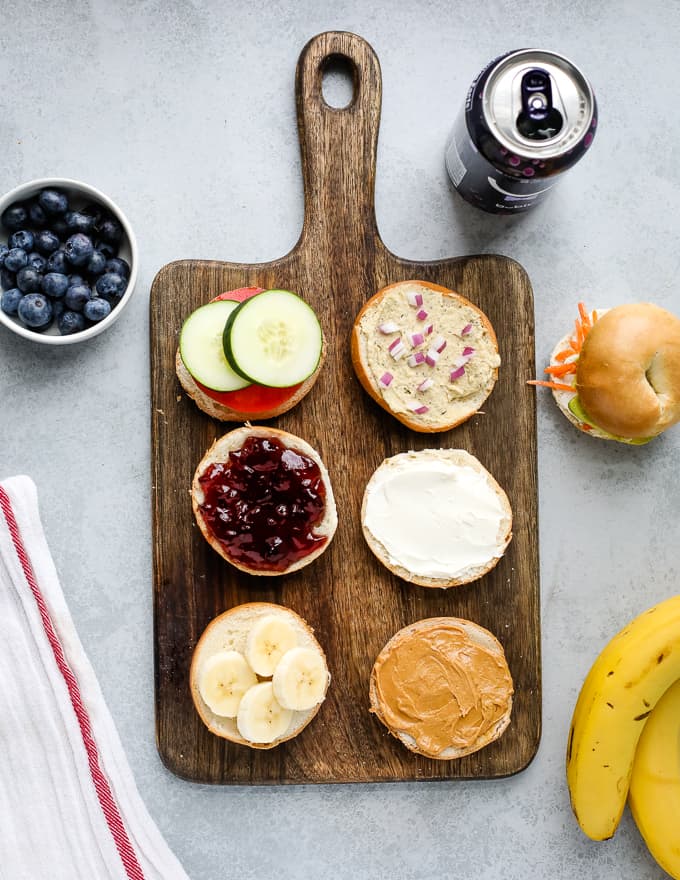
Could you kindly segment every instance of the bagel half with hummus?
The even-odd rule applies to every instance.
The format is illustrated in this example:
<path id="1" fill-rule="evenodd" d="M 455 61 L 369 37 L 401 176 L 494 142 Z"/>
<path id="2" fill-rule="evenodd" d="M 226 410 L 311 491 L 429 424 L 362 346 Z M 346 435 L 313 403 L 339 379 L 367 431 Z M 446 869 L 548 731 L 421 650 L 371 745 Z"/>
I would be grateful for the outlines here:
<path id="1" fill-rule="evenodd" d="M 559 408 L 574 426 L 591 436 L 632 445 L 643 445 L 680 420 L 680 319 L 663 308 L 650 303 L 629 304 L 587 312 L 583 303 L 579 303 L 579 313 L 574 332 L 563 337 L 554 348 L 546 371 L 550 380 L 534 380 L 530 384 L 550 387 Z"/>
<path id="2" fill-rule="evenodd" d="M 221 421 L 241 421 L 254 418 L 268 419 L 286 412 L 299 403 L 315 384 L 325 357 L 325 339 L 315 312 L 300 297 L 289 291 L 247 287 L 225 292 L 192 312 L 183 322 L 175 358 L 175 370 L 182 388 L 203 412 Z"/>
<path id="3" fill-rule="evenodd" d="M 496 382 L 500 360 L 496 336 L 488 317 L 471 302 L 454 291 L 430 282 L 411 280 L 392 284 L 379 291 L 365 304 L 355 320 L 351 340 L 351 356 L 356 375 L 366 392 L 383 408 L 408 427 L 418 432 L 441 432 L 457 426 L 475 414 L 490 394 Z"/>
<path id="4" fill-rule="evenodd" d="M 512 536 L 512 511 L 507 495 L 492 476 L 475 457 L 463 450 L 449 449 L 430 449 L 417 452 L 400 453 L 383 461 L 371 477 L 364 492 L 361 515 L 364 536 L 373 553 L 393 573 L 407 581 L 426 587 L 448 588 L 469 583 L 489 572 L 503 556 Z"/>
<path id="5" fill-rule="evenodd" d="M 191 493 L 193 512 L 202 534 L 215 551 L 236 568 L 254 575 L 275 576 L 294 572 L 309 564 L 325 551 L 333 538 L 337 525 L 337 512 L 329 474 L 318 452 L 303 439 L 287 432 L 263 426 L 246 425 L 217 438 L 197 466 L 192 482 Z"/>
<path id="6" fill-rule="evenodd" d="M 456 759 L 477 751 L 500 737 L 510 723 L 514 686 L 502 645 L 488 630 L 468 620 L 449 617 L 424 619 L 397 632 L 379 653 L 372 670 L 369 689 L 370 711 L 412 752 L 439 760 Z"/>
<path id="7" fill-rule="evenodd" d="M 195 707 L 202 721 L 215 736 L 257 749 L 268 749 L 296 736 L 310 723 L 324 701 L 330 680 L 324 652 L 306 621 L 288 607 L 264 602 L 254 602 L 237 606 L 213 619 L 202 634 L 194 650 L 190 670 L 190 690 Z"/>

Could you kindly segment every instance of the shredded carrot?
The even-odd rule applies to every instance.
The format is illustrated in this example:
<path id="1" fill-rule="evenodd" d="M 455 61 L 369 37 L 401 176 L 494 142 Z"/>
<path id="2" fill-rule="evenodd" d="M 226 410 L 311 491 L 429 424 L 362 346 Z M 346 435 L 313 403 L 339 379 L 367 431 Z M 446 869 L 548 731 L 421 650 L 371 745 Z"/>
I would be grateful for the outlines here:
<path id="1" fill-rule="evenodd" d="M 597 321 L 599 316 L 598 315 L 597 310 L 593 310 L 592 315 L 592 322 L 593 324 Z"/>
<path id="2" fill-rule="evenodd" d="M 576 338 L 576 344 L 579 352 L 581 349 L 585 336 L 583 328 L 578 318 L 575 322 Z"/>
<path id="3" fill-rule="evenodd" d="M 570 385 L 548 381 L 536 380 L 529 380 L 527 384 L 539 386 L 547 387 L 558 390 L 573 392 L 575 393 L 576 389 Z"/>
<path id="4" fill-rule="evenodd" d="M 569 357 L 577 353 L 571 348 L 567 348 L 562 351 L 558 352 L 555 356 L 555 360 L 559 363 L 563 362 Z"/>
<path id="5" fill-rule="evenodd" d="M 585 331 L 584 336 L 591 327 L 591 322 L 583 302 L 578 302 L 578 308 L 579 312 L 583 329 Z"/>
<path id="6" fill-rule="evenodd" d="M 546 368 L 544 371 L 554 377 L 561 377 L 576 372 L 576 363 L 566 363 L 568 364 L 552 365 Z"/>

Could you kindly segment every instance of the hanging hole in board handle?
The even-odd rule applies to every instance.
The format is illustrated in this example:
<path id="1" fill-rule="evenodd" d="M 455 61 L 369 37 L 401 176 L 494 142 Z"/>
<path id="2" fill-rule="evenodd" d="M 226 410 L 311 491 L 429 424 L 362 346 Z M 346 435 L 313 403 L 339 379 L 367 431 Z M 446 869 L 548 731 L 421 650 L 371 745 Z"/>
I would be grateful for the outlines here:
<path id="1" fill-rule="evenodd" d="M 348 56 L 338 53 L 333 53 L 325 58 L 321 65 L 321 93 L 322 99 L 326 106 L 333 110 L 343 110 L 349 108 L 356 99 L 358 83 L 358 72 L 355 64 Z"/>

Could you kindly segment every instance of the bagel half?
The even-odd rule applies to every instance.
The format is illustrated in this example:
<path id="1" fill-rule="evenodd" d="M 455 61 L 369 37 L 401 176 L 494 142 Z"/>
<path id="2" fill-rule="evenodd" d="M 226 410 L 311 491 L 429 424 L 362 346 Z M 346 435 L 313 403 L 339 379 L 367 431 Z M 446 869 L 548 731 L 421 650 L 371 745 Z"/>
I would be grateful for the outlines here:
<path id="1" fill-rule="evenodd" d="M 376 659 L 371 675 L 369 689 L 370 709 L 394 737 L 415 753 L 439 760 L 456 759 L 477 751 L 500 737 L 511 722 L 513 683 L 502 646 L 492 633 L 471 621 L 458 618 L 442 617 L 422 620 L 399 631 L 389 640 Z"/>
<path id="2" fill-rule="evenodd" d="M 191 493 L 193 511 L 200 530 L 207 541 L 226 561 L 240 570 L 256 575 L 275 576 L 294 572 L 309 564 L 326 550 L 332 539 L 337 526 L 337 512 L 329 475 L 321 458 L 314 448 L 303 439 L 287 432 L 268 427 L 247 425 L 236 429 L 215 440 L 197 466 L 192 482 Z M 200 477 L 214 464 L 229 463 L 230 453 L 241 449 L 249 438 L 259 438 L 277 441 L 285 448 L 301 454 L 314 462 L 318 468 L 325 490 L 325 503 L 322 518 L 310 526 L 312 536 L 324 539 L 306 555 L 284 568 L 255 567 L 233 557 L 224 543 L 215 535 L 205 517 L 202 508 L 205 502 L 205 496 Z M 263 502 L 259 516 L 266 518 L 266 510 Z M 276 503 L 273 499 L 270 506 Z"/>
<path id="3" fill-rule="evenodd" d="M 401 453 L 384 460 L 369 480 L 364 493 L 361 513 L 363 533 L 370 549 L 390 571 L 407 581 L 426 587 L 445 588 L 463 585 L 478 579 L 495 567 L 507 548 L 512 536 L 512 511 L 507 495 L 492 476 L 475 457 L 463 450 L 447 449 Z"/>
<path id="4" fill-rule="evenodd" d="M 553 349 L 547 371 L 552 381 L 532 383 L 551 387 L 556 404 L 574 426 L 591 436 L 632 445 L 643 445 L 680 420 L 680 318 L 652 303 L 635 303 L 586 313 L 583 304 L 579 304 L 581 319 L 577 322 L 576 333 L 564 336 Z"/>
<path id="5" fill-rule="evenodd" d="M 473 416 L 490 394 L 496 382 L 500 360 L 496 336 L 488 317 L 470 301 L 453 291 L 429 282 L 413 280 L 391 284 L 379 291 L 366 303 L 356 318 L 351 337 L 351 356 L 356 375 L 366 392 L 384 409 L 410 428 L 420 432 L 439 432 L 449 430 Z M 401 340 L 403 347 L 389 350 Z M 414 364 L 421 355 L 429 359 Z"/>
<path id="6" fill-rule="evenodd" d="M 254 602 L 237 606 L 223 613 L 210 622 L 201 636 L 194 650 L 190 670 L 190 689 L 193 702 L 202 721 L 213 734 L 232 742 L 258 749 L 270 749 L 296 736 L 306 727 L 319 711 L 321 703 L 308 710 L 294 712 L 288 729 L 272 743 L 257 743 L 246 740 L 239 734 L 236 719 L 218 716 L 210 709 L 201 696 L 199 685 L 205 662 L 208 658 L 221 651 L 234 650 L 242 654 L 245 652 L 248 634 L 255 622 L 262 617 L 270 615 L 281 617 L 295 629 L 299 646 L 316 650 L 325 659 L 325 655 L 311 628 L 304 619 L 287 607 L 267 602 Z"/>

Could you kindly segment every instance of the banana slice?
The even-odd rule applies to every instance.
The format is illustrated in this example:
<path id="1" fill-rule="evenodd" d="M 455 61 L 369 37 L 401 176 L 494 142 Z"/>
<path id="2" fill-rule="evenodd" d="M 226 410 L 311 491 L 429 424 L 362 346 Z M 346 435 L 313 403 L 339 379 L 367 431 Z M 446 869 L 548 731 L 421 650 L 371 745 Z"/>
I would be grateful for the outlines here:
<path id="1" fill-rule="evenodd" d="M 259 676 L 268 677 L 272 675 L 282 656 L 297 645 L 297 636 L 294 628 L 286 621 L 275 615 L 267 615 L 262 617 L 254 624 L 247 637 L 245 656 L 251 667 Z"/>
<path id="2" fill-rule="evenodd" d="M 315 649 L 298 647 L 285 652 L 274 671 L 272 682 L 275 697 L 282 706 L 288 709 L 302 711 L 310 709 L 323 701 L 329 681 L 329 675 L 323 656 Z"/>
<path id="3" fill-rule="evenodd" d="M 206 659 L 198 686 L 201 697 L 210 709 L 218 716 L 229 718 L 236 718 L 243 695 L 258 682 L 257 677 L 242 654 L 232 650 L 218 653 Z"/>
<path id="4" fill-rule="evenodd" d="M 262 682 L 249 689 L 240 702 L 236 722 L 239 733 L 248 742 L 261 744 L 273 742 L 284 734 L 289 728 L 293 715 L 291 710 L 283 708 L 275 698 L 272 683 L 268 682 Z"/>

